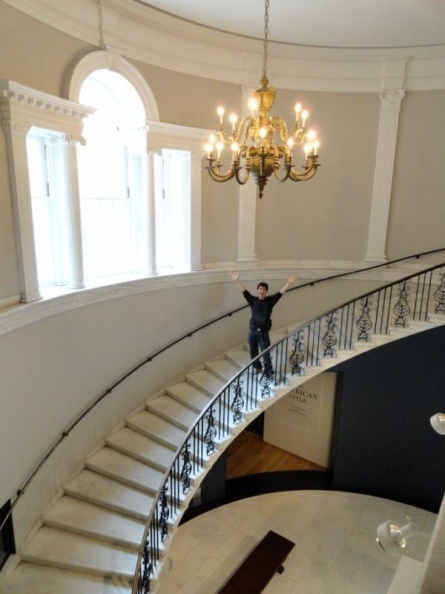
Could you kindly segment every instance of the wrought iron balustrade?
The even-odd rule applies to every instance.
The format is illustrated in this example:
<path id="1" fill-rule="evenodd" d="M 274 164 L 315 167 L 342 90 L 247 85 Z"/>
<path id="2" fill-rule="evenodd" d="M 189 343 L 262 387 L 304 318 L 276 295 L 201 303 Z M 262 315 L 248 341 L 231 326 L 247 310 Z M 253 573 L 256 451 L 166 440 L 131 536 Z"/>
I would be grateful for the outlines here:
<path id="1" fill-rule="evenodd" d="M 262 357 L 262 353 L 227 383 L 202 412 L 195 424 L 188 432 L 185 442 L 177 451 L 174 461 L 166 474 L 157 498 L 152 505 L 137 564 L 133 590 L 133 594 L 149 594 L 150 583 L 157 574 L 157 566 L 164 552 L 164 546 L 171 527 L 177 523 L 191 498 L 194 483 L 218 454 L 218 447 L 232 435 L 232 429 L 247 420 L 249 413 L 261 410 L 261 402 L 273 395 L 273 386 L 284 386 L 290 384 L 292 376 L 304 376 L 307 368 L 320 366 L 322 359 L 336 359 L 338 351 L 352 350 L 360 343 L 370 343 L 373 339 L 406 329 L 417 322 L 427 322 L 430 314 L 445 314 L 445 262 L 419 273 L 415 273 L 358 297 L 305 323 L 289 332 L 284 338 L 267 349 L 270 353 L 275 371 L 273 379 L 263 374 L 257 375 L 253 365 L 254 361 Z"/>

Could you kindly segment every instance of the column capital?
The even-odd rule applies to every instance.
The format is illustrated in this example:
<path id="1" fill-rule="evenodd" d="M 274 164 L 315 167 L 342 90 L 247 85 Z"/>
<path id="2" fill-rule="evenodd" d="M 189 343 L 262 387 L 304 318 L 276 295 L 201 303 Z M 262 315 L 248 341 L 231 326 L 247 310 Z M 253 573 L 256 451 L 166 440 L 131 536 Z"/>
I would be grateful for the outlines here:
<path id="1" fill-rule="evenodd" d="M 382 91 L 380 95 L 381 101 L 381 111 L 400 111 L 401 103 L 405 96 L 405 92 L 402 88 L 398 90 Z"/>
<path id="2" fill-rule="evenodd" d="M 3 129 L 7 132 L 18 136 L 22 136 L 26 137 L 32 125 L 29 121 L 23 119 L 2 118 L 1 121 Z"/>

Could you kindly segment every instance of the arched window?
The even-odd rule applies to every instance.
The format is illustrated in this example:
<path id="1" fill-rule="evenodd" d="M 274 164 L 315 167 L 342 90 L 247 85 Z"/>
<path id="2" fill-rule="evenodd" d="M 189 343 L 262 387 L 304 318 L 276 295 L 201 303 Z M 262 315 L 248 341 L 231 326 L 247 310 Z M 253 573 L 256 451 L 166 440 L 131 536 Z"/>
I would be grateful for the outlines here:
<path id="1" fill-rule="evenodd" d="M 42 289 L 61 285 L 73 290 L 108 281 L 103 277 L 195 270 L 201 270 L 201 189 L 202 147 L 208 131 L 159 122 L 157 104 L 146 81 L 133 66 L 121 57 L 106 51 L 98 51 L 82 58 L 71 76 L 67 99 L 51 96 L 9 81 L 2 85 L 8 89 L 7 99 L 13 125 L 3 125 L 8 139 L 7 147 L 17 228 L 17 247 L 21 301 L 30 302 L 55 293 L 50 289 L 44 293 Z"/>
<path id="2" fill-rule="evenodd" d="M 143 259 L 147 241 L 148 225 L 144 215 L 147 193 L 143 183 L 143 166 L 146 155 L 145 116 L 143 105 L 139 95 L 129 81 L 120 74 L 107 69 L 99 69 L 88 75 L 81 88 L 79 101 L 96 109 L 94 115 L 88 118 L 84 127 L 84 136 L 86 144 L 78 146 L 79 189 L 81 210 L 83 257 L 85 279 L 89 279 L 107 276 L 146 272 Z"/>

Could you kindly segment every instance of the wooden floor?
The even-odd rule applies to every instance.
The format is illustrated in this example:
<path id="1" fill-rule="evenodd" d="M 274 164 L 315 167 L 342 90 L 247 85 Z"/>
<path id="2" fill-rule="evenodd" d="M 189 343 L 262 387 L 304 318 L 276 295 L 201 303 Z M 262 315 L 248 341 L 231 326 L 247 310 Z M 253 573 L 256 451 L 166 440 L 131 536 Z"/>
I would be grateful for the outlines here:
<path id="1" fill-rule="evenodd" d="M 239 435 L 227 449 L 226 466 L 226 479 L 230 479 L 253 474 L 268 472 L 292 470 L 326 470 L 326 468 L 294 455 L 268 443 L 263 442 L 260 436 L 252 432 L 245 430 Z"/>

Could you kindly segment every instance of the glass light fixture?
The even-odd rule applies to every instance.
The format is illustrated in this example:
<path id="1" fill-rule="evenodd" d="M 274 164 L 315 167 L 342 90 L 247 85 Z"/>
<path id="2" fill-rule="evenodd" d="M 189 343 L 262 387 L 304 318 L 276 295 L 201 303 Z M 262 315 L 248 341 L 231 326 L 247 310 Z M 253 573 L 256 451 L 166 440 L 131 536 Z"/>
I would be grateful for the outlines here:
<path id="1" fill-rule="evenodd" d="M 238 117 L 233 113 L 229 118 L 231 130 L 228 134 L 224 129 L 224 107 L 219 107 L 217 111 L 219 118 L 219 131 L 211 136 L 205 147 L 207 155 L 207 169 L 211 178 L 217 182 L 226 182 L 234 177 L 240 185 L 245 184 L 252 173 L 258 186 L 259 198 L 263 197 L 263 190 L 272 172 L 282 183 L 287 180 L 304 181 L 311 179 L 317 171 L 319 142 L 314 131 L 306 128 L 308 113 L 298 102 L 295 106 L 295 122 L 290 133 L 285 122 L 280 116 L 269 115 L 275 99 L 276 89 L 268 86 L 267 68 L 268 46 L 269 0 L 265 0 L 263 74 L 261 80 L 261 87 L 254 91 L 249 103 L 250 115 L 242 118 L 237 127 Z M 293 147 L 303 147 L 305 154 L 303 168 L 299 171 L 295 169 L 293 158 Z M 232 152 L 230 167 L 224 173 L 221 155 L 224 148 L 229 147 Z"/>
<path id="2" fill-rule="evenodd" d="M 445 414 L 443 413 L 437 413 L 430 418 L 430 422 L 432 427 L 437 433 L 441 435 L 445 435 Z"/>
<path id="3" fill-rule="evenodd" d="M 393 556 L 397 556 L 403 553 L 407 546 L 407 539 L 413 536 L 417 533 L 417 528 L 407 516 L 408 523 L 402 526 L 400 526 L 392 520 L 389 520 L 379 525 L 377 529 L 376 542 L 379 543 L 383 550 Z"/>

